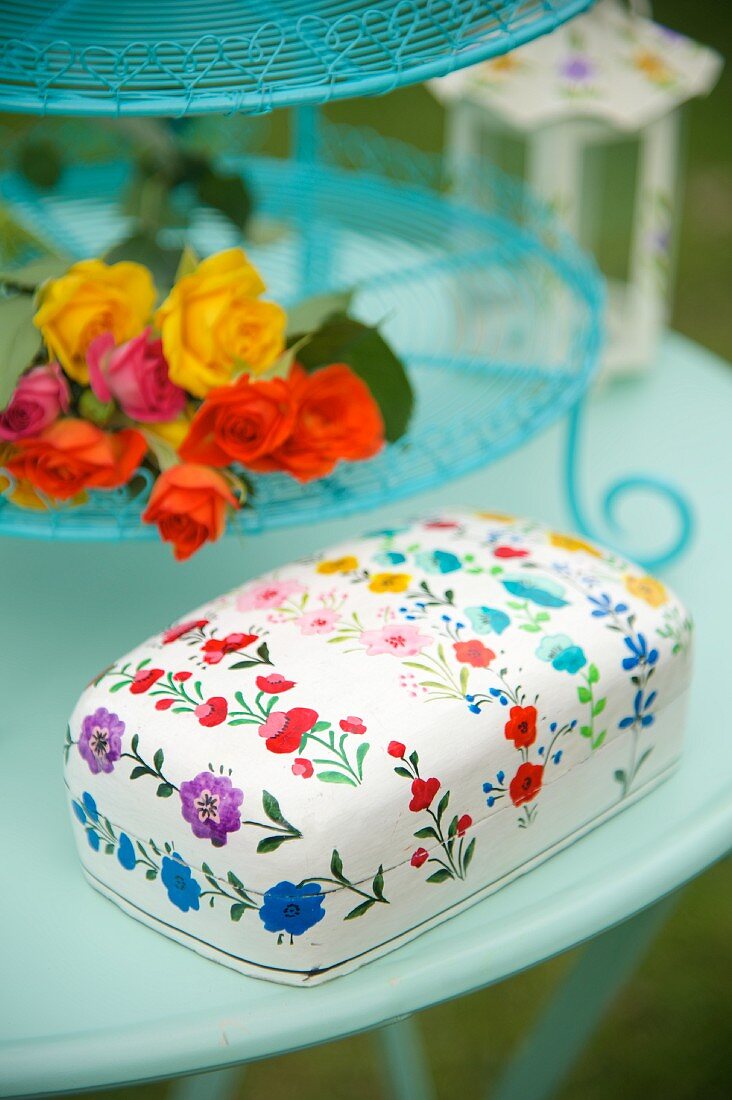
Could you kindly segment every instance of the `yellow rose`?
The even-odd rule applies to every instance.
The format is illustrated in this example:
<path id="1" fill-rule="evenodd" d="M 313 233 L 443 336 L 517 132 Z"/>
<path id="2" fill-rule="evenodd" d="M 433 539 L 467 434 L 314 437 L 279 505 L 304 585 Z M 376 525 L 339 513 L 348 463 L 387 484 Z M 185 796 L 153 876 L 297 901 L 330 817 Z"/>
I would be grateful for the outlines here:
<path id="1" fill-rule="evenodd" d="M 284 310 L 274 303 L 260 300 L 259 296 L 265 289 L 264 283 L 241 249 L 230 249 L 201 261 L 192 273 L 180 279 L 156 313 L 156 322 L 162 334 L 163 348 L 171 380 L 197 397 L 205 397 L 210 390 L 229 382 L 236 367 L 242 364 L 254 375 L 262 374 L 284 350 L 286 318 Z"/>
<path id="2" fill-rule="evenodd" d="M 319 563 L 316 568 L 317 573 L 328 575 L 338 573 L 347 573 L 355 571 L 358 567 L 358 560 L 352 556 L 345 556 L 337 559 L 327 560 Z"/>
<path id="3" fill-rule="evenodd" d="M 411 579 L 410 575 L 397 573 L 381 573 L 373 575 L 368 586 L 371 591 L 377 593 L 383 593 L 387 592 L 398 593 L 404 592 L 409 586 Z"/>
<path id="4" fill-rule="evenodd" d="M 554 547 L 573 552 L 582 551 L 599 559 L 602 555 L 594 546 L 584 540 L 573 536 L 554 532 L 550 532 L 549 537 L 550 542 Z"/>
<path id="5" fill-rule="evenodd" d="M 158 437 L 177 452 L 188 433 L 191 423 L 191 418 L 187 410 L 176 419 L 171 421 L 148 423 L 136 426 L 142 428 L 151 435 Z"/>
<path id="6" fill-rule="evenodd" d="M 666 603 L 668 598 L 666 589 L 660 581 L 650 576 L 638 576 L 626 575 L 624 579 L 626 588 L 631 595 L 643 600 L 651 607 L 657 608 Z"/>
<path id="7" fill-rule="evenodd" d="M 139 263 L 123 262 L 110 265 L 94 258 L 74 264 L 64 276 L 48 282 L 41 290 L 39 307 L 34 319 L 52 356 L 57 358 L 68 375 L 84 385 L 89 380 L 86 353 L 92 340 L 102 333 L 111 332 L 117 345 L 139 334 L 149 322 L 157 294 L 149 271 Z"/>

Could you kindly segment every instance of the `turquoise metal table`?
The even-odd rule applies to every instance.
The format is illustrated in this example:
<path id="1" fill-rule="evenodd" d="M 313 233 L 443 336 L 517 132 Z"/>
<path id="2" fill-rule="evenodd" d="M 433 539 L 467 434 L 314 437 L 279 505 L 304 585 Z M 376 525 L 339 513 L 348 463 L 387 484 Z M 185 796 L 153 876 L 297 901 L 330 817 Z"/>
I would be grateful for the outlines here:
<path id="1" fill-rule="evenodd" d="M 526 876 L 422 938 L 351 975 L 312 989 L 287 988 L 247 979 L 196 956 L 129 919 L 83 883 L 72 846 L 60 776 L 64 720 L 83 684 L 100 666 L 195 604 L 257 572 L 370 523 L 366 517 L 215 545 L 181 568 L 159 544 L 76 544 L 2 541 L 2 706 L 0 710 L 0 773 L 3 777 L 3 825 L 0 834 L 0 1093 L 20 1095 L 107 1086 L 226 1067 L 393 1023 L 379 1032 L 398 1097 L 430 1097 L 407 1017 L 422 1008 L 496 982 L 584 941 L 592 941 L 499 1087 L 498 1097 L 532 1100 L 549 1095 L 663 916 L 659 901 L 726 852 L 732 839 L 731 742 L 719 717 L 726 689 L 725 660 L 732 519 L 728 493 L 732 376 L 725 364 L 679 337 L 669 337 L 656 370 L 648 378 L 607 387 L 591 401 L 585 450 L 586 489 L 599 490 L 622 467 L 660 468 L 695 502 L 697 533 L 688 555 L 664 575 L 696 613 L 697 665 L 685 753 L 679 772 L 651 795 Z M 449 504 L 525 512 L 565 527 L 559 476 L 562 431 L 553 429 L 517 453 L 443 490 L 382 510 L 378 523 Z M 656 505 L 640 499 L 626 502 L 627 519 L 650 544 L 669 536 Z M 206 1079 L 200 1095 L 220 1095 L 229 1080 L 222 1073 Z M 178 1086 L 184 1094 L 202 1085 L 193 1079 Z M 555 1042 L 572 1006 L 572 1026 Z"/>

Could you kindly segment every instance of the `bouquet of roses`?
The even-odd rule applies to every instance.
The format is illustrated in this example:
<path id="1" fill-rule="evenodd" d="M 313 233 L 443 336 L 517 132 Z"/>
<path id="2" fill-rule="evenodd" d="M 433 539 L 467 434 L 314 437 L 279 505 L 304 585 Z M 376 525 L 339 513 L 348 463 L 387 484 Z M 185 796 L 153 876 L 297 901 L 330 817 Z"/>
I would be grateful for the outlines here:
<path id="1" fill-rule="evenodd" d="M 200 261 L 186 248 L 172 287 L 159 295 L 149 270 L 141 263 L 85 260 L 50 278 L 40 262 L 0 280 L 0 466 L 12 477 L 10 499 L 19 506 L 45 508 L 62 501 L 83 505 L 88 490 L 135 489 L 136 471 L 145 466 L 155 477 L 142 521 L 157 525 L 161 538 L 172 543 L 176 558 L 183 559 L 223 533 L 229 512 L 245 506 L 253 494 L 247 472 L 282 471 L 302 482 L 328 475 L 340 460 L 366 460 L 406 431 L 413 399 L 403 366 L 378 331 L 348 316 L 348 295 L 322 296 L 297 305 L 288 316 L 279 305 L 263 297 L 266 285 L 241 249 L 230 249 Z"/>

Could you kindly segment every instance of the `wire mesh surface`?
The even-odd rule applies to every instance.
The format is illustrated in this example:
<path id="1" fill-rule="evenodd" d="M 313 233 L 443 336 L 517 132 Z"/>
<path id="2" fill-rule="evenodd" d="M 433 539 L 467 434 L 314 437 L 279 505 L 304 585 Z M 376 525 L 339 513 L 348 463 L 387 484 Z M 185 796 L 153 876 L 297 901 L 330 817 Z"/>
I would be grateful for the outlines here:
<path id="1" fill-rule="evenodd" d="M 250 531 L 343 515 L 383 504 L 437 485 L 483 465 L 519 445 L 563 413 L 587 388 L 597 361 L 602 291 L 594 268 L 543 207 L 517 183 L 485 167 L 475 169 L 475 204 L 465 205 L 441 191 L 440 162 L 370 133 L 332 126 L 324 132 L 327 163 L 314 166 L 256 157 L 228 161 L 242 169 L 255 193 L 258 216 L 268 229 L 244 245 L 267 280 L 270 295 L 288 305 L 310 294 L 354 286 L 353 312 L 366 322 L 377 323 L 406 361 L 416 394 L 416 411 L 408 435 L 368 462 L 339 465 L 331 477 L 303 486 L 284 474 L 254 476 L 254 506 L 236 515 L 233 528 Z M 67 171 L 59 190 L 42 198 L 15 174 L 0 176 L 0 196 L 32 232 L 79 258 L 99 253 L 125 231 L 116 200 L 130 170 L 124 164 L 91 164 Z M 47 537 L 130 538 L 155 537 L 155 531 L 139 521 L 150 479 L 143 474 L 135 499 L 126 491 L 92 493 L 89 505 L 43 512 L 24 510 L 0 496 L 0 533 Z M 196 216 L 188 237 L 202 254 L 241 242 L 222 217 L 202 209 Z M 388 174 L 380 176 L 364 170 L 377 162 Z"/>
<path id="2" fill-rule="evenodd" d="M 506 51 L 551 30 L 589 6 L 592 0 L 375 0 L 279 0 L 275 3 L 243 3 L 239 0 L 124 0 L 0 0 L 0 110 L 30 113 L 176 115 L 217 111 L 263 113 L 277 107 L 387 92 L 403 84 L 426 80 Z"/>

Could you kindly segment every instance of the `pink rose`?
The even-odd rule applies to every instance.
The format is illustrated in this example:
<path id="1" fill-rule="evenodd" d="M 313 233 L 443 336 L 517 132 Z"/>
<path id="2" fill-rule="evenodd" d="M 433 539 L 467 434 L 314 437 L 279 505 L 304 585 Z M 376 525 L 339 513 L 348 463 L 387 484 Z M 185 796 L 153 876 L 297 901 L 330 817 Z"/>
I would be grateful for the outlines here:
<path id="1" fill-rule="evenodd" d="M 69 388 L 57 362 L 35 367 L 19 379 L 9 404 L 0 414 L 0 439 L 10 441 L 36 435 L 58 418 L 61 412 L 67 412 L 69 407 Z"/>
<path id="2" fill-rule="evenodd" d="M 127 416 L 134 420 L 144 422 L 162 422 L 174 420 L 184 409 L 186 398 L 184 390 L 170 382 L 167 364 L 163 356 L 161 339 L 150 339 L 150 330 L 148 327 L 138 336 L 116 347 L 111 333 L 101 334 L 92 341 L 87 352 L 90 384 L 95 394 L 103 403 L 115 399 Z"/>

